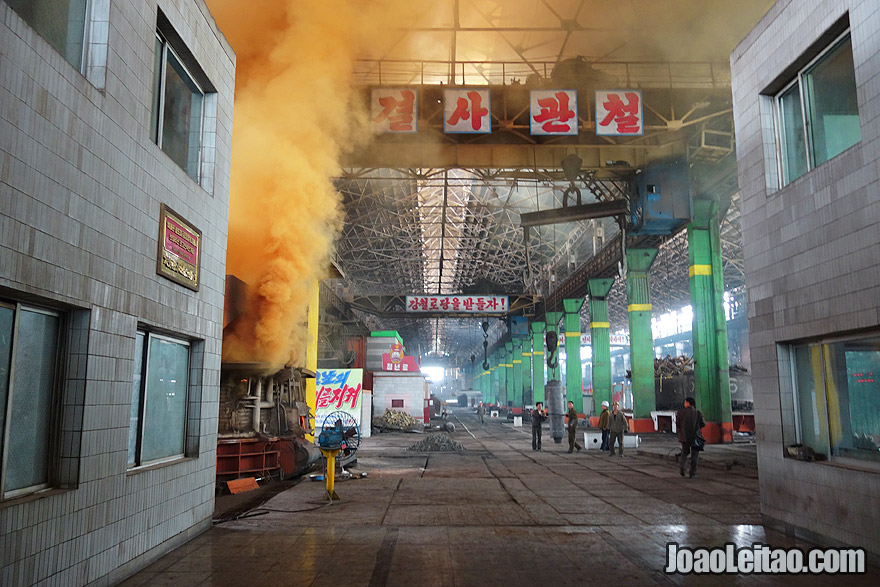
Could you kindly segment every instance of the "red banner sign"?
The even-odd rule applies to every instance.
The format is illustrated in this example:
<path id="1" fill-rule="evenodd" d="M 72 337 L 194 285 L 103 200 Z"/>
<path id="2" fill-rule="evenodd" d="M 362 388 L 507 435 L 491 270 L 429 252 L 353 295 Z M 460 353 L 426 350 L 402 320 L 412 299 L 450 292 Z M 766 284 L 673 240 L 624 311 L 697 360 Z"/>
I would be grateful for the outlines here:
<path id="1" fill-rule="evenodd" d="M 468 295 L 451 296 L 445 295 L 428 295 L 424 296 L 406 296 L 406 312 L 438 312 L 461 313 L 506 313 L 508 309 L 508 296 L 494 296 L 488 295 L 484 296 Z"/>

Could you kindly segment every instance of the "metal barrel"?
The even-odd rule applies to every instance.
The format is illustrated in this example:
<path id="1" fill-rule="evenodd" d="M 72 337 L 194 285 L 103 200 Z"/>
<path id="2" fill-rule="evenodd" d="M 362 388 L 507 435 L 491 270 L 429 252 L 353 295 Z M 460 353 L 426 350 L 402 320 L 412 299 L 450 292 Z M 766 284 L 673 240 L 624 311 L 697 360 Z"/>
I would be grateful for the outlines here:
<path id="1" fill-rule="evenodd" d="M 564 388 L 562 382 L 557 380 L 553 380 L 548 382 L 545 388 L 545 394 L 549 416 L 550 430 L 550 435 L 554 442 L 559 444 L 564 436 L 564 417 L 565 413 L 564 406 Z"/>

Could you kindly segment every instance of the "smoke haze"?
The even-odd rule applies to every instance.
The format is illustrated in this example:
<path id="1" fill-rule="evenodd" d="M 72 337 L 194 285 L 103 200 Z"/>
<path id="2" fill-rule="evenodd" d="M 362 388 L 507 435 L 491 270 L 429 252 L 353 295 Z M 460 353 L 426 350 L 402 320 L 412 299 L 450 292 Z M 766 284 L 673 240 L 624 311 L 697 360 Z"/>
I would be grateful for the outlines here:
<path id="1" fill-rule="evenodd" d="M 356 0 L 250 0 L 207 0 L 209 8 L 238 56 L 232 158 L 227 272 L 240 278 L 249 285 L 247 313 L 230 325 L 223 342 L 223 361 L 265 361 L 274 369 L 287 364 L 304 365 L 310 283 L 325 276 L 342 217 L 339 198 L 330 181 L 339 172 L 338 161 L 343 145 L 357 144 L 357 129 L 366 129 L 360 103 L 352 102 L 350 78 L 353 58 L 382 49 L 382 27 L 392 26 L 393 2 L 371 2 L 363 9 Z"/>

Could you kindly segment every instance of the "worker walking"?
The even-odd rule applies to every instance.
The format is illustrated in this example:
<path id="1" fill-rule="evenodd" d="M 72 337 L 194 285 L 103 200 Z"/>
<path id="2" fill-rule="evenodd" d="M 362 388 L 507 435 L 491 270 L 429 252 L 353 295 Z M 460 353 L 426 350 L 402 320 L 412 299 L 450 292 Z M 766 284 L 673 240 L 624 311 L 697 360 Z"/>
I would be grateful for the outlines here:
<path id="1" fill-rule="evenodd" d="M 483 425 L 484 421 L 485 408 L 482 402 L 480 402 L 477 412 L 481 425 L 482 423 Z"/>
<path id="2" fill-rule="evenodd" d="M 577 451 L 581 451 L 582 447 L 576 440 L 576 436 L 578 420 L 578 414 L 575 410 L 573 401 L 568 401 L 568 407 L 569 409 L 566 415 L 568 421 L 567 425 L 568 433 L 569 448 L 568 453 L 572 453 L 576 447 Z"/>
<path id="3" fill-rule="evenodd" d="M 602 401 L 602 411 L 599 418 L 598 426 L 601 431 L 601 443 L 600 450 L 605 451 L 609 451 L 610 418 L 609 405 L 609 401 Z"/>
<path id="4" fill-rule="evenodd" d="M 615 442 L 616 440 L 619 448 L 619 456 L 623 458 L 624 454 L 623 441 L 625 432 L 629 432 L 629 426 L 624 414 L 619 408 L 619 402 L 614 401 L 611 414 L 609 417 L 610 441 L 610 456 L 615 456 Z"/>
<path id="5" fill-rule="evenodd" d="M 695 400 L 692 396 L 684 399 L 684 407 L 676 413 L 676 423 L 679 441 L 682 447 L 680 459 L 680 475 L 685 477 L 685 469 L 689 454 L 690 456 L 689 478 L 696 478 L 696 473 L 700 449 L 697 445 L 698 436 L 703 441 L 701 430 L 705 425 L 703 414 L 695 406 Z"/>
<path id="6" fill-rule="evenodd" d="M 543 403 L 538 401 L 531 413 L 532 435 L 532 445 L 533 451 L 541 451 L 542 422 L 548 418 L 546 409 L 543 409 Z"/>

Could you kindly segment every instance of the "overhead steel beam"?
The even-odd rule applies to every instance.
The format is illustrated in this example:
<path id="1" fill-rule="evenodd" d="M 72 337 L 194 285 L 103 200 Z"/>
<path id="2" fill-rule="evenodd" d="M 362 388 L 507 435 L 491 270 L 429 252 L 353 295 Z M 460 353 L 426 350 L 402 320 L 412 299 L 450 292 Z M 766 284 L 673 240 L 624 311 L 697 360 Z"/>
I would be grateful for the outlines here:
<path id="1" fill-rule="evenodd" d="M 606 172 L 611 176 L 624 165 L 634 168 L 644 167 L 650 161 L 666 159 L 684 153 L 683 143 L 671 143 L 664 145 L 565 145 L 547 144 L 543 145 L 521 144 L 439 144 L 426 142 L 376 143 L 368 148 L 342 155 L 341 166 L 348 168 L 421 168 L 501 169 L 557 169 L 565 155 L 575 154 L 583 160 L 582 169 Z"/>
<path id="2" fill-rule="evenodd" d="M 623 200 L 612 200 L 612 201 L 570 206 L 566 207 L 520 214 L 520 223 L 523 228 L 544 225 L 615 216 L 627 213 L 627 202 Z"/>

